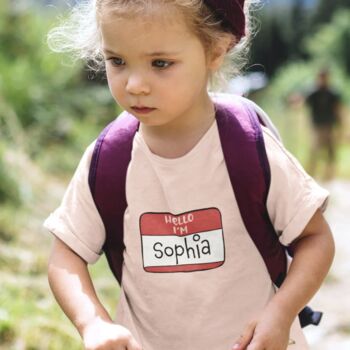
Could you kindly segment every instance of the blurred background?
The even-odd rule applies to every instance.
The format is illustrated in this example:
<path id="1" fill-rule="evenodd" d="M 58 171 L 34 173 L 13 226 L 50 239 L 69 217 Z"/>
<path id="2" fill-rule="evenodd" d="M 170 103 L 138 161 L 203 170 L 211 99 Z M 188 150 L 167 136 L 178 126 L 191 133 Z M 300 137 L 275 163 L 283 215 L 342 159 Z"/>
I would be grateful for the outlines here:
<path id="1" fill-rule="evenodd" d="M 84 150 L 94 139 L 106 123 L 114 118 L 119 112 L 111 98 L 104 77 L 91 79 L 91 75 L 81 63 L 72 65 L 67 57 L 50 52 L 46 43 L 46 34 L 57 22 L 57 16 L 62 15 L 68 6 L 66 1 L 12 0 L 0 0 L 0 349 L 30 350 L 81 349 L 78 335 L 56 304 L 49 290 L 46 275 L 46 265 L 51 237 L 42 227 L 42 222 L 59 203 L 71 176 Z M 335 349 L 350 349 L 350 307 L 349 296 L 350 246 L 349 231 L 350 221 L 350 0 L 272 0 L 263 2 L 254 13 L 259 31 L 253 42 L 250 61 L 244 74 L 230 82 L 229 91 L 243 94 L 258 102 L 269 114 L 279 129 L 285 145 L 332 195 L 326 215 L 334 232 L 337 248 L 337 255 L 332 269 L 323 286 L 310 304 L 326 313 L 322 324 L 306 331 L 312 350 Z M 327 71 L 328 89 L 336 102 L 335 121 L 320 125 L 314 122 L 315 114 L 310 96 L 321 84 L 318 74 Z M 113 315 L 119 292 L 103 258 L 91 268 L 101 298 Z"/>

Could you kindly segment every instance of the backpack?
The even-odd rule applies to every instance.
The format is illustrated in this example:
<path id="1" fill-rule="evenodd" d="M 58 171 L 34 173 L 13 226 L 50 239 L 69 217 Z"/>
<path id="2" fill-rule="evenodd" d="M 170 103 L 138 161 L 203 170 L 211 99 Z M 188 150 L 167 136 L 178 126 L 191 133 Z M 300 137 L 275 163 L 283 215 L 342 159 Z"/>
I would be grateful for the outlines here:
<path id="1" fill-rule="evenodd" d="M 266 205 L 270 182 L 270 169 L 264 143 L 261 125 L 266 126 L 279 138 L 277 131 L 268 117 L 261 109 L 252 102 L 242 97 L 224 94 L 214 94 L 213 98 L 216 109 L 216 118 L 222 149 L 230 180 L 245 227 L 264 261 L 273 283 L 279 288 L 283 282 L 287 272 L 287 250 L 289 255 L 293 256 L 292 248 L 283 246 L 280 242 L 269 217 Z M 125 189 L 127 170 L 131 157 L 133 139 L 140 125 L 136 118 L 127 112 L 123 112 L 120 116 L 109 124 L 102 132 L 96 142 L 92 157 L 89 174 L 89 186 L 96 206 L 104 224 L 106 233 L 106 238 L 103 249 L 112 272 L 121 286 L 122 278 L 123 252 L 125 248 L 123 240 L 123 217 L 127 206 Z M 306 306 L 299 315 L 300 325 L 304 327 L 310 324 L 318 325 L 323 314 L 315 311 Z M 240 152 L 230 152 L 238 148 Z"/>

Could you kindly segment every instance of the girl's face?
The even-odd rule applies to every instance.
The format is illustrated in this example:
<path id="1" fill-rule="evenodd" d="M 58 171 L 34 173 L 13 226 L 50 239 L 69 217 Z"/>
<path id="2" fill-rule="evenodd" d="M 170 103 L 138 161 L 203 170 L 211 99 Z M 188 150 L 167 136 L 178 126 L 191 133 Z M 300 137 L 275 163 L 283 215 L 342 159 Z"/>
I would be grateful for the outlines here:
<path id="1" fill-rule="evenodd" d="M 158 19 L 157 15 L 148 20 L 138 17 L 117 19 L 111 15 L 105 15 L 100 21 L 103 49 L 106 61 L 106 69 L 108 82 L 112 95 L 119 105 L 133 115 L 143 123 L 150 126 L 171 126 L 175 127 L 183 123 L 194 114 L 200 115 L 203 111 L 203 105 L 208 106 L 207 82 L 211 67 L 202 44 L 198 38 L 190 32 L 180 14 L 175 14 L 168 18 Z"/>

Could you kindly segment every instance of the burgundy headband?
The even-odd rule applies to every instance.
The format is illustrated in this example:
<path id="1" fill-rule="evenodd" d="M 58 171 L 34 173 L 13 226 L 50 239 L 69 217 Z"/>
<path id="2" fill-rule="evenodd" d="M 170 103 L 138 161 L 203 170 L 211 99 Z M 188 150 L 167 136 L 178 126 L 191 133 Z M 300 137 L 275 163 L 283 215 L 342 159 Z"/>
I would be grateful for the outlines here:
<path id="1" fill-rule="evenodd" d="M 213 10 L 215 14 L 219 19 L 223 21 L 223 26 L 232 32 L 236 37 L 238 41 L 245 35 L 245 23 L 244 4 L 244 0 L 204 0 L 205 3 Z"/>

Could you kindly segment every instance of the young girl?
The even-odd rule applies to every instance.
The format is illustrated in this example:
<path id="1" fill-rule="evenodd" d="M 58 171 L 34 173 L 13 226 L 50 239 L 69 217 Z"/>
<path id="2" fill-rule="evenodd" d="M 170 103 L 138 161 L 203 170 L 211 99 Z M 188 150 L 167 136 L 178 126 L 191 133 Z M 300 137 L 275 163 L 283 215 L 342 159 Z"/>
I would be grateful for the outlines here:
<path id="1" fill-rule="evenodd" d="M 126 193 L 128 206 L 124 215 L 124 260 L 122 285 L 116 321 L 109 315 L 97 297 L 86 266 L 99 258 L 105 238 L 105 230 L 89 189 L 88 174 L 94 144 L 88 147 L 71 182 L 61 205 L 47 220 L 45 226 L 56 236 L 49 263 L 49 282 L 57 301 L 78 330 L 86 349 L 145 350 L 205 349 L 212 350 L 261 350 L 308 349 L 297 319 L 298 313 L 319 288 L 330 266 L 335 251 L 330 230 L 322 215 L 328 194 L 313 181 L 268 130 L 264 128 L 264 140 L 271 170 L 271 181 L 267 205 L 269 215 L 283 245 L 293 244 L 295 254 L 286 279 L 280 289 L 276 291 L 262 259 L 249 236 L 241 219 L 222 153 L 215 116 L 215 108 L 207 89 L 209 80 L 219 73 L 225 59 L 243 49 L 248 36 L 250 2 L 241 0 L 96 0 L 83 2 L 73 14 L 71 22 L 51 32 L 51 43 L 66 50 L 76 49 L 80 56 L 97 65 L 105 65 L 109 88 L 116 102 L 140 121 L 140 127 L 133 141 L 132 158 L 127 172 Z M 144 268 L 143 257 L 149 253 L 141 241 L 145 217 L 157 221 L 157 213 L 168 213 L 170 221 L 182 213 L 204 212 L 213 207 L 222 220 L 224 262 L 214 268 L 175 272 L 165 266 L 162 273 L 155 273 Z"/>

